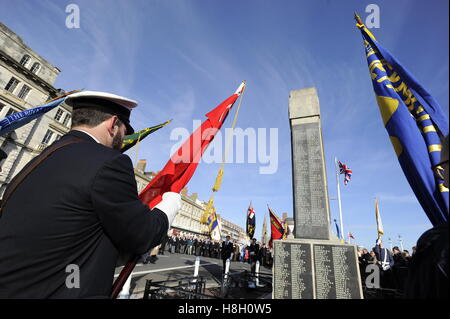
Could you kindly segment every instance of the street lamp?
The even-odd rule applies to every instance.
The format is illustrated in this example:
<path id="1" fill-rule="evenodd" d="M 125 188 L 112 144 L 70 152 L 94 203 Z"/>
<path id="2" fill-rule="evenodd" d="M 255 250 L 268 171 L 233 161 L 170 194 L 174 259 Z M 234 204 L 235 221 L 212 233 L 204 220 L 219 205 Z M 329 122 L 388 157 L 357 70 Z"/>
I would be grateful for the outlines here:
<path id="1" fill-rule="evenodd" d="M 404 248 L 403 250 L 403 244 L 401 235 L 400 234 L 398 236 L 401 250 L 403 253 Z"/>

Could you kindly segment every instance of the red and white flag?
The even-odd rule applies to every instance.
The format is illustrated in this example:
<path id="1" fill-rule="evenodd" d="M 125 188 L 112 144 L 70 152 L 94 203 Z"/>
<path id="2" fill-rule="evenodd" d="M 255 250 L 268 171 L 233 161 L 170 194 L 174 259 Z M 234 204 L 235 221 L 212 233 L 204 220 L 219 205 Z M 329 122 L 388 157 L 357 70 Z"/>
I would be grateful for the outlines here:
<path id="1" fill-rule="evenodd" d="M 152 208 L 162 200 L 162 195 L 166 192 L 174 192 L 179 193 L 187 184 L 193 175 L 204 152 L 222 126 L 230 110 L 238 98 L 243 92 L 245 88 L 245 82 L 242 82 L 236 92 L 211 111 L 206 114 L 207 119 L 194 132 L 190 137 L 172 156 L 161 171 L 152 179 L 144 190 L 138 195 L 142 202 Z"/>

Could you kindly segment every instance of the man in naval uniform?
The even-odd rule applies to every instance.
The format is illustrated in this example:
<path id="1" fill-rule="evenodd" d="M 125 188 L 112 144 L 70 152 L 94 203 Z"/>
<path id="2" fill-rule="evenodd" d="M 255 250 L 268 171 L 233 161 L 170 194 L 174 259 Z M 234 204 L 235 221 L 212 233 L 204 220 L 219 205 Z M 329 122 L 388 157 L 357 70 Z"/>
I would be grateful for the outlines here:
<path id="1" fill-rule="evenodd" d="M 163 200 L 151 210 L 139 200 L 131 159 L 119 151 L 125 135 L 133 132 L 130 122 L 131 109 L 138 105 L 135 101 L 108 93 L 85 91 L 68 96 L 65 102 L 73 108 L 71 131 L 26 165 L 23 170 L 33 166 L 32 171 L 18 183 L 12 180 L 5 192 L 0 218 L 0 298 L 108 298 L 111 293 L 115 268 L 119 254 L 143 254 L 162 242 L 181 204 L 180 194 L 170 192 L 163 194 Z M 49 150 L 63 144 L 42 161 L 38 160 Z M 35 161 L 40 164 L 33 168 Z"/>

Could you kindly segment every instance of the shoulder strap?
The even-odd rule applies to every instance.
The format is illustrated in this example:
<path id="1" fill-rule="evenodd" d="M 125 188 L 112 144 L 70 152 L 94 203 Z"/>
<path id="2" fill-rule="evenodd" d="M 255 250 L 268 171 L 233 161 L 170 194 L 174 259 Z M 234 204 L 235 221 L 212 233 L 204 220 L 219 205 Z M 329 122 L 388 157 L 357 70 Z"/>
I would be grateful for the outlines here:
<path id="1" fill-rule="evenodd" d="M 10 197 L 25 178 L 38 166 L 55 151 L 63 147 L 71 144 L 78 143 L 84 140 L 80 138 L 70 138 L 64 140 L 60 142 L 55 143 L 49 147 L 44 150 L 29 166 L 27 166 L 19 172 L 5 191 L 2 201 L 0 211 L 0 214 L 6 205 L 8 200 Z"/>

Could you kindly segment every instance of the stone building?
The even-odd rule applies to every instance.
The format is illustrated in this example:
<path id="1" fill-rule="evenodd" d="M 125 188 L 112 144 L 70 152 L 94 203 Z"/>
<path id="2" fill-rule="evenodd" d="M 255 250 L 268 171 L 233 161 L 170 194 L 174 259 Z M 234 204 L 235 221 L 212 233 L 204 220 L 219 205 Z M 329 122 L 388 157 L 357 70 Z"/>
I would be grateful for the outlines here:
<path id="1" fill-rule="evenodd" d="M 187 188 L 184 188 L 181 193 L 182 202 L 181 207 L 172 224 L 172 229 L 182 235 L 194 235 L 200 237 L 209 238 L 209 230 L 206 224 L 201 223 L 201 217 L 206 207 L 206 203 L 203 201 L 198 199 L 198 193 L 192 193 L 189 197 Z"/>
<path id="2" fill-rule="evenodd" d="M 231 238 L 231 240 L 236 241 L 243 244 L 247 244 L 249 243 L 249 239 L 246 233 L 245 229 L 223 218 L 219 215 L 218 216 L 221 223 L 221 228 L 222 232 L 221 235 L 223 239 L 227 236 L 229 235 Z"/>
<path id="3" fill-rule="evenodd" d="M 21 38 L 0 22 L 0 118 L 4 118 L 5 116 L 44 104 L 49 100 L 64 92 L 52 86 L 60 72 L 58 68 L 54 66 L 26 45 Z M 47 146 L 69 131 L 71 123 L 71 109 L 65 105 L 60 106 L 48 112 L 44 115 L 19 128 L 5 136 L 0 136 L 0 148 L 7 153 L 8 157 L 0 163 L 2 170 L 0 174 L 0 197 L 11 180 L 23 167 L 27 163 L 41 152 Z"/>

